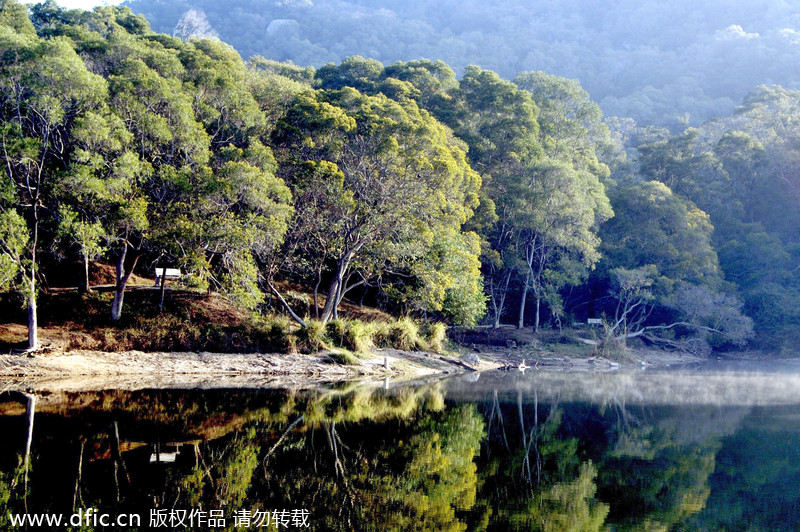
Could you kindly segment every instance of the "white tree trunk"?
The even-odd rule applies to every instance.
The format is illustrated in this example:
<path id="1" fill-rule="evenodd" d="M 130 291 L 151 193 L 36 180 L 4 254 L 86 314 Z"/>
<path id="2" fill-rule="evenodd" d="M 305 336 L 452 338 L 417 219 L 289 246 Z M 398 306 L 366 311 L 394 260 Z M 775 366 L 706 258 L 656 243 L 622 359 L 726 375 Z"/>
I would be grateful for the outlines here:
<path id="1" fill-rule="evenodd" d="M 124 294 L 124 286 L 119 288 L 119 286 L 115 289 L 114 296 L 112 303 L 111 316 L 111 321 L 114 322 L 118 321 L 121 317 L 121 314 L 123 306 Z"/>
<path id="2" fill-rule="evenodd" d="M 35 269 L 32 269 L 31 274 L 29 291 L 27 304 L 28 326 L 28 349 L 33 350 L 38 349 L 39 345 L 38 334 L 38 317 L 36 296 L 35 275 Z"/>
<path id="3" fill-rule="evenodd" d="M 521 330 L 524 326 L 525 309 L 527 296 L 528 286 L 528 278 L 526 278 L 523 286 L 519 311 L 518 321 L 517 328 Z"/>

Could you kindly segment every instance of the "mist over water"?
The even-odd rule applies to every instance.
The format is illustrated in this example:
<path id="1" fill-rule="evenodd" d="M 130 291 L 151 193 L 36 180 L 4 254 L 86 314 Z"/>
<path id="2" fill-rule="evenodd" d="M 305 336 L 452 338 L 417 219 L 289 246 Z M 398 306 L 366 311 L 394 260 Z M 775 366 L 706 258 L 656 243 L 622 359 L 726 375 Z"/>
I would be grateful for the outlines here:
<path id="1" fill-rule="evenodd" d="M 724 406 L 763 406 L 800 404 L 800 366 L 795 362 L 752 362 L 743 361 L 726 363 L 713 362 L 669 369 L 642 371 L 616 371 L 604 373 L 563 372 L 497 372 L 483 373 L 476 382 L 469 382 L 470 376 L 455 379 L 447 384 L 450 397 L 472 398 L 498 390 L 502 397 L 512 397 L 521 393 L 526 400 L 535 395 L 544 401 L 572 401 L 599 404 L 615 402 L 634 405 L 701 405 Z"/>

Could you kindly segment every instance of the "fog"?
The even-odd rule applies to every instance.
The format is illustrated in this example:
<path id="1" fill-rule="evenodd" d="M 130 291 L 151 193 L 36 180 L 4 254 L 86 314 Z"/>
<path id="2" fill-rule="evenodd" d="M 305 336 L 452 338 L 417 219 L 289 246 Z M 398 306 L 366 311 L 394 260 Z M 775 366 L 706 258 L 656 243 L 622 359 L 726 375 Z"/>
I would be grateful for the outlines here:
<path id="1" fill-rule="evenodd" d="M 608 115 L 630 116 L 640 123 L 678 126 L 682 123 L 698 124 L 711 117 L 726 114 L 751 90 L 761 84 L 777 84 L 794 89 L 800 82 L 796 68 L 800 55 L 800 9 L 787 2 L 772 0 L 732 4 L 724 1 L 698 2 L 625 1 L 610 3 L 582 0 L 567 2 L 531 2 L 512 0 L 485 2 L 444 0 L 439 2 L 372 0 L 335 1 L 319 0 L 235 0 L 230 2 L 133 0 L 127 3 L 135 12 L 144 14 L 157 32 L 172 33 L 182 16 L 191 8 L 204 15 L 223 41 L 230 43 L 246 58 L 254 55 L 316 67 L 354 55 L 377 59 L 386 64 L 420 58 L 445 61 L 460 73 L 467 64 L 475 64 L 511 79 L 520 71 L 537 70 L 579 80 Z"/>
<path id="2" fill-rule="evenodd" d="M 608 373 L 544 372 L 528 372 L 524 375 L 518 371 L 483 373 L 477 381 L 470 375 L 448 382 L 448 399 L 477 400 L 491 396 L 496 389 L 500 399 L 514 402 L 520 393 L 526 403 L 536 400 L 545 403 L 583 402 L 601 406 L 618 407 L 683 405 L 741 407 L 791 405 L 800 404 L 800 367 L 792 363 L 768 363 L 760 362 L 724 366 L 715 363 L 691 368 L 650 371 L 617 371 Z"/>

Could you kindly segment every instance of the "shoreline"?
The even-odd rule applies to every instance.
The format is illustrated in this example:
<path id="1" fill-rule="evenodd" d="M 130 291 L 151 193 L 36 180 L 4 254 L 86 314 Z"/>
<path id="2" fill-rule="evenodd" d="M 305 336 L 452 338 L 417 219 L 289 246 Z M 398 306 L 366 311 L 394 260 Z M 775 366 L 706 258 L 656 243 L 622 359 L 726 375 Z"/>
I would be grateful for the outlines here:
<path id="1" fill-rule="evenodd" d="M 105 389 L 160 388 L 260 387 L 304 387 L 324 383 L 366 380 L 400 380 L 453 375 L 471 370 L 459 358 L 431 353 L 382 349 L 358 357 L 359 365 L 343 365 L 329 361 L 338 351 L 325 351 L 313 354 L 243 354 L 196 352 L 145 352 L 139 351 L 107 352 L 84 350 L 38 353 L 31 355 L 0 355 L 0 391 L 72 391 Z M 483 361 L 471 371 L 495 370 L 496 364 Z"/>
<path id="2" fill-rule="evenodd" d="M 515 370 L 523 359 L 530 371 L 595 373 L 621 370 L 637 370 L 706 361 L 702 358 L 688 355 L 654 350 L 632 350 L 632 362 L 618 362 L 599 357 L 584 358 L 559 355 L 545 351 L 532 352 L 524 349 L 501 349 L 467 353 L 467 357 L 425 352 L 380 349 L 358 357 L 359 365 L 344 365 L 332 362 L 330 357 L 337 354 L 336 350 L 309 354 L 243 354 L 196 352 L 146 352 L 138 351 L 106 352 L 86 350 L 41 352 L 30 355 L 0 355 L 0 391 L 84 391 L 104 389 L 259 387 L 287 387 L 296 388 L 348 381 L 400 381 L 424 378 L 437 378 L 466 373 L 505 368 Z"/>

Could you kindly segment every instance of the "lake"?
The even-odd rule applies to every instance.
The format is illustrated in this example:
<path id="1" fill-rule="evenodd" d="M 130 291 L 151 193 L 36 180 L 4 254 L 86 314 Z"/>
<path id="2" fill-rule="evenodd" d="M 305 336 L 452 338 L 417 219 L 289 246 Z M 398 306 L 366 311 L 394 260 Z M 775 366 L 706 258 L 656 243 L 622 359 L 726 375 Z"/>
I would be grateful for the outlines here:
<path id="1" fill-rule="evenodd" d="M 42 520 L 43 529 L 78 530 L 176 529 L 184 530 L 800 530 L 800 363 L 714 364 L 655 371 L 584 373 L 497 371 L 405 385 L 393 383 L 353 383 L 302 389 L 143 389 L 126 391 L 37 393 L 4 392 L 0 396 L 0 529 L 26 528 L 19 520 Z"/>

